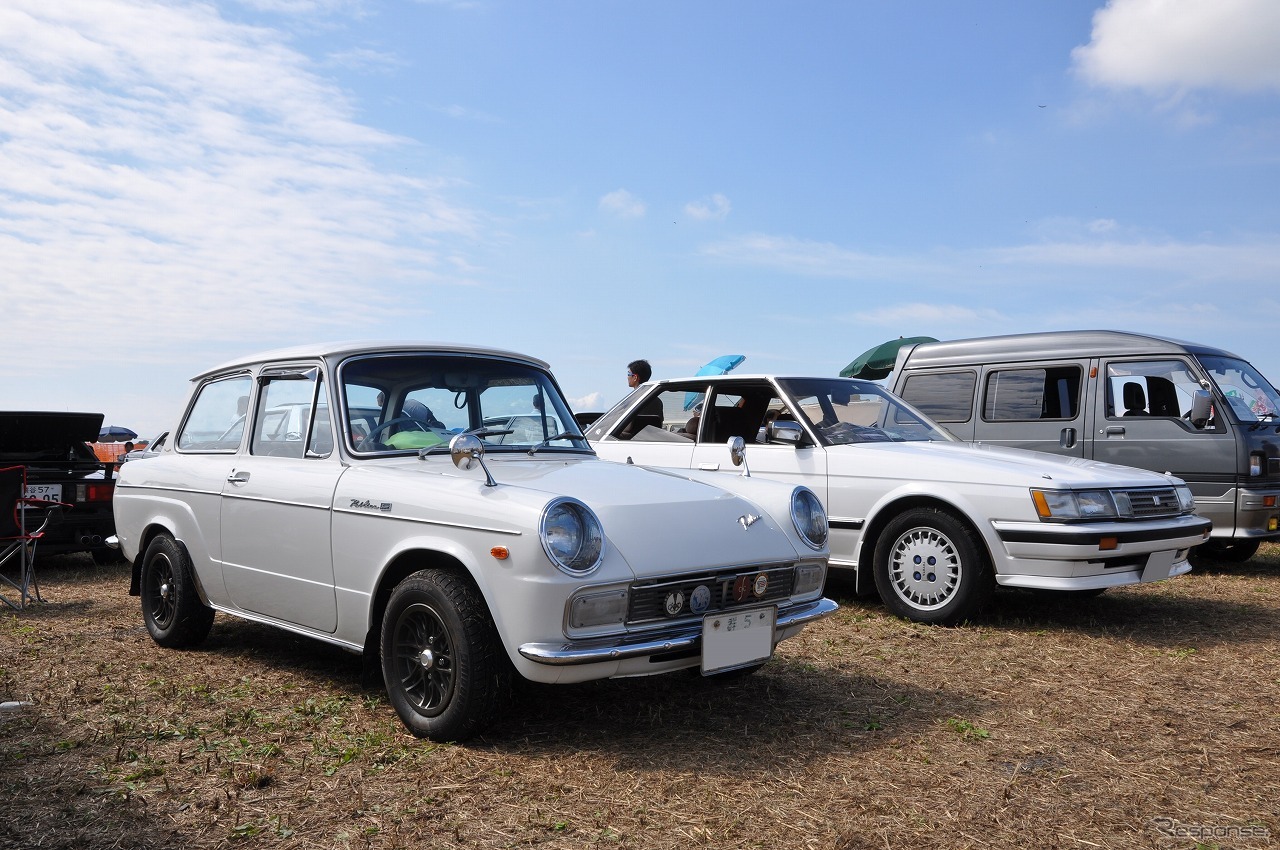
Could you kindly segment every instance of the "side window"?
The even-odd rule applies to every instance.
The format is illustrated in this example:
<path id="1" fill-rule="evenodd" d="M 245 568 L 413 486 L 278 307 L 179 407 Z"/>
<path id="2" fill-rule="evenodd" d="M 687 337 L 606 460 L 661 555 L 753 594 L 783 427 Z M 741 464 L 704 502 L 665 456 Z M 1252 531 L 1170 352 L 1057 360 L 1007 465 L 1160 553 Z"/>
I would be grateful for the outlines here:
<path id="1" fill-rule="evenodd" d="M 240 376 L 206 383 L 199 389 L 175 442 L 176 447 L 182 451 L 233 452 L 238 448 L 243 434 L 252 382 L 249 376 Z"/>
<path id="2" fill-rule="evenodd" d="M 976 373 L 971 371 L 936 374 L 920 374 L 909 376 L 903 387 L 902 397 L 937 422 L 944 423 L 968 422 L 972 417 L 974 390 L 976 383 Z"/>
<path id="3" fill-rule="evenodd" d="M 1073 365 L 1064 367 L 1007 369 L 995 370 L 988 374 L 984 395 L 983 417 L 987 421 L 1009 421 L 1070 420 L 1076 418 L 1080 408 L 1081 368 Z"/>
<path id="4" fill-rule="evenodd" d="M 667 389 L 646 401 L 629 416 L 623 426 L 617 433 L 618 439 L 654 442 L 687 442 L 695 439 L 701 418 L 703 403 L 703 392 L 681 389 Z"/>
<path id="5" fill-rule="evenodd" d="M 1201 388 L 1199 380 L 1183 361 L 1177 360 L 1114 362 L 1107 365 L 1107 418 L 1144 417 L 1179 417 L 1191 409 L 1193 393 Z"/>
<path id="6" fill-rule="evenodd" d="M 302 458 L 311 432 L 313 406 L 319 383 L 319 372 L 313 369 L 303 374 L 293 373 L 263 378 L 258 397 L 251 448 L 251 454 Z"/>

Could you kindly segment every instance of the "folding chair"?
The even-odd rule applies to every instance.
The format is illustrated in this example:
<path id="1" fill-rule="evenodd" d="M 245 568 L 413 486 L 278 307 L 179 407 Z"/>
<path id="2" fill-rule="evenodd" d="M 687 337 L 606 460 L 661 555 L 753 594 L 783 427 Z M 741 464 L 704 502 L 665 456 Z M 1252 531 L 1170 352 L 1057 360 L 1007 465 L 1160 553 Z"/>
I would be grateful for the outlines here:
<path id="1" fill-rule="evenodd" d="M 66 503 L 26 498 L 26 468 L 22 466 L 0 468 L 0 568 L 16 557 L 18 561 L 17 581 L 0 572 L 0 580 L 18 592 L 16 602 L 0 592 L 0 601 L 17 610 L 21 610 L 32 600 L 42 602 L 34 571 L 34 560 L 36 545 L 50 523 L 60 516 L 62 508 L 70 506 Z M 38 527 L 31 531 L 27 530 L 28 511 L 37 516 L 43 515 Z"/>

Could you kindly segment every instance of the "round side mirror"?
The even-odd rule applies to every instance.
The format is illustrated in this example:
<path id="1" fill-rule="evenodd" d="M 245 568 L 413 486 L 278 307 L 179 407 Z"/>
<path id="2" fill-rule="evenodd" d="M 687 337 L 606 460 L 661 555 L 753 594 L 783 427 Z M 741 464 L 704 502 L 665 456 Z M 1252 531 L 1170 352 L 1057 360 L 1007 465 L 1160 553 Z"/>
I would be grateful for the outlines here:
<path id="1" fill-rule="evenodd" d="M 745 443 L 743 438 L 739 436 L 734 436 L 727 441 L 727 445 L 730 455 L 732 461 L 735 466 L 742 466 L 745 461 Z"/>
<path id="2" fill-rule="evenodd" d="M 451 439 L 449 444 L 451 459 L 456 467 L 463 470 L 470 470 L 479 464 L 484 453 L 484 444 L 475 434 L 457 434 Z"/>

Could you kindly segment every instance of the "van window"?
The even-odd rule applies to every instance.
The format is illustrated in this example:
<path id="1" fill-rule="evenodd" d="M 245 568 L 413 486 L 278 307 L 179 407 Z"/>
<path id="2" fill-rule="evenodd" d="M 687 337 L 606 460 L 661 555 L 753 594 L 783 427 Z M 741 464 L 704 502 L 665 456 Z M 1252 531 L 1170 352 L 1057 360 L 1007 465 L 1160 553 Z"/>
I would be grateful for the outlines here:
<path id="1" fill-rule="evenodd" d="M 1107 365 L 1107 418 L 1144 417 L 1180 417 L 1192 407 L 1192 392 L 1201 389 L 1199 378 L 1191 372 L 1187 364 L 1181 360 L 1114 362 Z"/>
<path id="2" fill-rule="evenodd" d="M 1081 367 L 1073 365 L 1053 368 L 1029 368 L 996 370 L 989 373 L 986 381 L 983 416 L 986 421 L 1031 421 L 1051 419 L 1074 420 L 1080 408 Z"/>
<path id="3" fill-rule="evenodd" d="M 969 371 L 948 373 L 919 374 L 909 376 L 903 386 L 902 397 L 935 421 L 941 423 L 967 422 L 972 416 L 974 391 L 976 383 L 976 373 Z"/>

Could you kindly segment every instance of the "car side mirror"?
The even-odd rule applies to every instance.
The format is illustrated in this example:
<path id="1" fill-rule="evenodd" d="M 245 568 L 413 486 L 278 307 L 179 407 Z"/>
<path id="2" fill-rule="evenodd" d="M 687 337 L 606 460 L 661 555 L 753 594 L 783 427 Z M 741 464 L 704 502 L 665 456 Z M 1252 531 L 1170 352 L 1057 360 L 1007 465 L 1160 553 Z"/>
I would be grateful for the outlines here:
<path id="1" fill-rule="evenodd" d="M 485 473 L 486 477 L 485 486 L 496 486 L 496 483 L 483 461 L 484 445 L 480 438 L 472 434 L 463 433 L 455 436 L 450 440 L 449 446 L 451 458 L 455 466 L 461 470 L 468 471 L 479 465 Z M 418 456 L 425 457 L 425 450 Z"/>
<path id="2" fill-rule="evenodd" d="M 729 439 L 726 444 L 730 454 L 730 457 L 734 465 L 743 467 L 743 472 L 742 474 L 745 478 L 750 476 L 749 470 L 746 465 L 745 440 L 739 436 L 734 436 Z"/>
<path id="3" fill-rule="evenodd" d="M 796 445 L 800 443 L 803 438 L 803 431 L 799 423 L 787 420 L 770 422 L 766 426 L 766 440 L 771 443 L 775 442 Z"/>
<path id="4" fill-rule="evenodd" d="M 1197 390 L 1192 393 L 1192 406 L 1189 418 L 1192 425 L 1198 429 L 1205 427 L 1212 413 L 1212 402 L 1209 393 L 1204 390 Z"/>

